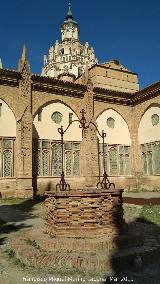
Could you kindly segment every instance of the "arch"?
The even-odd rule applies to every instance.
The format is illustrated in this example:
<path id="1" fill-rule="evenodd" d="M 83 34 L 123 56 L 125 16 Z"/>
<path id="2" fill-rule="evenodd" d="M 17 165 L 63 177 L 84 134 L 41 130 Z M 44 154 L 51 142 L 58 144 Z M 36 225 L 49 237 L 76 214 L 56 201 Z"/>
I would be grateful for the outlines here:
<path id="1" fill-rule="evenodd" d="M 11 98 L 5 95 L 0 95 L 0 100 L 4 102 L 12 112 L 14 116 L 15 120 L 17 120 L 18 113 L 17 112 L 17 104 L 16 104 L 14 100 L 13 102 L 13 97 Z"/>
<path id="2" fill-rule="evenodd" d="M 138 130 L 141 122 L 141 120 L 142 118 L 149 108 L 150 109 L 152 107 L 159 107 L 160 109 L 160 104 L 158 103 L 153 103 L 147 102 L 150 103 L 148 106 L 144 105 L 143 108 L 142 110 L 141 108 L 141 111 L 139 115 L 137 116 L 138 120 L 137 122 L 138 128 Z"/>
<path id="3" fill-rule="evenodd" d="M 153 125 L 152 122 L 152 115 L 155 114 L 159 115 L 160 118 L 160 104 L 150 104 L 143 112 L 140 117 L 141 118 L 139 122 L 138 131 L 138 140 L 140 144 L 149 143 L 155 141 L 159 141 L 160 139 L 160 123 L 156 124 L 158 125 Z"/>
<path id="4" fill-rule="evenodd" d="M 141 114 L 141 118 L 138 129 L 138 139 L 140 145 L 141 143 L 140 149 L 141 147 L 141 154 L 143 171 L 145 175 L 159 175 L 160 173 L 160 104 L 155 103 L 151 103 Z"/>
<path id="5" fill-rule="evenodd" d="M 78 119 L 78 117 L 73 110 L 64 103 L 59 101 L 52 101 L 52 103 L 48 103 L 43 105 L 42 110 L 42 120 L 38 122 L 38 110 L 36 114 L 35 114 L 33 123 L 35 128 L 38 135 L 39 139 L 60 140 L 61 138 L 58 129 L 61 125 L 66 129 L 69 123 L 69 119 L 70 115 L 69 114 L 73 113 L 72 121 L 73 120 Z M 64 140 L 69 141 L 81 141 L 82 139 L 82 133 L 78 122 L 72 123 L 64 135 Z M 53 120 L 53 114 L 58 112 L 61 116 L 56 121 L 55 117 Z M 36 137 L 37 135 L 33 136 Z"/>
<path id="6" fill-rule="evenodd" d="M 1 109 L 0 120 L 1 127 L 0 128 L 0 136 L 7 137 L 16 137 L 16 119 L 14 113 L 10 107 L 9 107 L 8 103 L 4 102 L 6 101 L 0 98 Z"/>
<path id="7" fill-rule="evenodd" d="M 131 114 L 130 117 L 127 114 L 129 112 L 129 114 L 131 113 L 128 110 L 128 108 L 126 112 L 125 110 L 126 110 L 126 106 L 124 109 L 124 106 L 123 105 L 121 111 L 120 108 L 122 106 L 111 106 L 113 107 L 109 106 L 106 106 L 106 107 L 99 111 L 96 117 L 96 121 L 98 117 L 104 112 L 108 110 L 112 110 L 119 114 L 123 119 L 127 125 L 130 133 L 131 133 L 131 120 L 129 121 L 128 122 L 129 118 L 131 118 Z"/>
<path id="8" fill-rule="evenodd" d="M 76 110 L 74 109 L 75 107 L 73 103 L 70 104 L 72 105 L 68 104 L 62 100 L 60 99 L 47 99 L 49 100 L 45 101 L 42 103 L 36 106 L 36 107 L 33 113 L 33 120 L 37 114 L 40 108 L 41 109 L 42 109 L 48 105 L 52 104 L 53 103 L 61 103 L 65 105 L 67 107 L 71 109 L 74 114 L 75 112 L 75 114 L 80 120 L 80 117 Z"/>
<path id="9" fill-rule="evenodd" d="M 33 153 L 35 153 L 33 161 L 34 175 L 37 176 L 60 176 L 62 171 L 62 155 L 61 136 L 58 130 L 62 124 L 64 132 L 66 130 L 71 120 L 79 119 L 73 110 L 69 107 L 66 104 L 57 100 L 51 101 L 53 102 L 44 104 L 43 103 L 42 116 L 40 121 L 38 121 L 38 111 L 34 118 L 33 125 Z M 82 131 L 79 127 L 79 123 L 75 122 L 70 125 L 68 129 L 64 135 L 64 149 L 63 153 L 64 163 L 64 167 L 65 175 L 70 176 L 75 176 L 80 174 L 80 152 L 81 149 L 80 142 L 82 139 Z M 79 155 L 75 157 L 75 151 L 77 151 Z"/>
<path id="10" fill-rule="evenodd" d="M 100 131 L 104 130 L 106 132 L 107 136 L 105 139 L 105 142 L 109 144 L 118 144 L 131 145 L 130 133 L 128 125 L 126 122 L 126 121 L 121 114 L 112 108 L 108 108 L 104 110 L 98 116 L 96 120 Z M 107 126 L 107 119 L 108 119 L 111 118 L 115 121 L 113 127 L 110 125 L 108 124 Z"/>

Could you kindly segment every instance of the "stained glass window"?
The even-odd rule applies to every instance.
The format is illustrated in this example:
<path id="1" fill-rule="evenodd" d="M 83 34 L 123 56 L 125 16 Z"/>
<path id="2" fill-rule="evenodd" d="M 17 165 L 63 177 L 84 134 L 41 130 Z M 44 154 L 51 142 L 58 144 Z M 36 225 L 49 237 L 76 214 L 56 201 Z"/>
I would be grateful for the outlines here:
<path id="1" fill-rule="evenodd" d="M 123 154 L 120 154 L 119 160 L 120 174 L 120 175 L 124 175 L 124 166 L 125 166 L 124 162 L 124 158 Z"/>
<path id="2" fill-rule="evenodd" d="M 115 126 L 115 120 L 111 117 L 110 116 L 107 120 L 107 126 L 110 128 L 114 128 Z"/>
<path id="3" fill-rule="evenodd" d="M 155 126 L 159 123 L 160 117 L 159 119 L 159 115 L 155 114 L 154 113 L 151 117 L 151 121 L 153 126 Z"/>
<path id="4" fill-rule="evenodd" d="M 105 144 L 104 146 L 105 160 L 105 169 L 108 175 L 130 175 L 130 148 L 129 146 L 119 145 L 109 145 Z M 103 167 L 103 145 L 101 144 L 100 143 L 99 148 L 100 151 L 99 158 L 100 172 L 102 176 L 104 170 Z"/>
<path id="5" fill-rule="evenodd" d="M 74 175 L 76 176 L 80 175 L 80 152 L 79 151 L 75 151 L 74 154 L 74 169 L 73 167 L 74 171 Z"/>
<path id="6" fill-rule="evenodd" d="M 51 118 L 53 121 L 54 122 L 57 124 L 60 124 L 63 118 L 63 115 L 59 112 L 57 111 L 53 113 L 51 117 Z"/>
<path id="7" fill-rule="evenodd" d="M 65 150 L 71 150 L 72 148 L 72 143 L 65 143 Z"/>
<path id="8" fill-rule="evenodd" d="M 160 144 L 157 144 L 153 145 L 153 157 L 154 169 L 154 173 L 156 174 L 160 174 Z"/>
<path id="9" fill-rule="evenodd" d="M 67 151 L 65 154 L 66 168 L 66 176 L 71 176 L 72 172 L 72 152 L 71 151 Z"/>
<path id="10" fill-rule="evenodd" d="M 118 170 L 117 155 L 117 148 L 111 148 L 109 152 L 110 168 L 110 174 L 112 175 L 116 175 L 118 174 Z"/>
<path id="11" fill-rule="evenodd" d="M 141 145 L 142 155 L 142 162 L 143 170 L 144 174 L 149 175 L 160 175 L 160 142 L 158 141 L 159 142 L 154 142 L 148 143 Z"/>
<path id="12" fill-rule="evenodd" d="M 3 177 L 3 176 L 8 177 L 12 177 L 14 173 L 13 161 L 14 149 L 14 138 L 12 139 L 8 139 L 4 137 L 1 137 L 0 140 L 0 176 Z"/>
<path id="13" fill-rule="evenodd" d="M 11 149 L 12 147 L 12 140 L 8 139 L 3 139 L 3 146 L 4 148 L 8 148 Z"/>
<path id="14" fill-rule="evenodd" d="M 80 150 L 80 143 L 73 143 L 73 150 Z"/>
<path id="15" fill-rule="evenodd" d="M 33 170 L 34 176 L 60 176 L 62 171 L 62 148 L 61 143 L 57 141 L 43 140 L 36 140 L 38 141 L 33 141 Z M 80 143 L 78 142 L 65 142 L 64 145 L 64 167 L 65 175 L 68 176 L 79 175 L 80 171 Z"/>
<path id="16" fill-rule="evenodd" d="M 52 175 L 55 176 L 60 176 L 62 171 L 62 148 L 60 143 L 55 143 L 54 145 L 53 143 L 52 150 Z"/>
<path id="17" fill-rule="evenodd" d="M 50 149 L 50 142 L 48 141 L 42 141 L 42 148 L 45 149 Z"/>
<path id="18" fill-rule="evenodd" d="M 50 174 L 50 170 L 49 165 L 50 167 L 50 160 L 49 162 L 50 158 L 49 151 L 43 151 L 42 155 L 43 165 L 43 176 L 49 176 Z"/>
<path id="19" fill-rule="evenodd" d="M 12 151 L 6 150 L 5 150 L 3 154 L 3 159 L 4 163 L 3 164 L 3 168 L 4 176 L 7 177 L 11 177 L 12 175 Z"/>

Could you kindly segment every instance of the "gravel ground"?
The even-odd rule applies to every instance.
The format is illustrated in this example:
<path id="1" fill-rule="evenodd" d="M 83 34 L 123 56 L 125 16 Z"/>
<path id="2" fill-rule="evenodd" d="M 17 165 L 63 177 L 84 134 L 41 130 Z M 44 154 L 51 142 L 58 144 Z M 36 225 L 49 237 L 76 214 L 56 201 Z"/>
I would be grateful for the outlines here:
<path id="1" fill-rule="evenodd" d="M 35 283 L 48 283 L 46 284 L 55 283 L 93 283 L 100 282 L 97 277 L 97 281 L 92 280 L 88 278 L 82 278 L 86 281 L 81 281 L 74 276 L 70 276 L 70 279 L 66 281 L 59 281 L 54 279 L 57 275 L 49 274 L 46 268 L 46 272 L 39 271 L 35 269 L 23 267 L 20 263 L 16 264 L 14 259 L 9 259 L 8 255 L 5 251 L 9 248 L 9 244 L 10 240 L 23 233 L 23 230 L 31 229 L 40 226 L 44 223 L 43 217 L 43 206 L 39 203 L 33 208 L 29 208 L 29 210 L 20 210 L 18 206 L 10 205 L 6 203 L 2 203 L 0 206 L 0 218 L 6 222 L 6 228 L 0 232 L 0 284 L 12 284 Z M 124 274 L 114 278 L 109 278 L 102 283 L 117 283 L 128 282 L 136 284 L 160 284 L 160 268 L 158 264 L 154 264 L 144 268 L 138 273 L 132 272 L 132 273 L 125 271 L 122 273 Z M 135 213 L 135 217 L 137 217 L 140 207 L 138 206 Z M 42 282 L 36 277 L 42 277 Z M 65 280 L 65 276 L 60 276 L 64 279 L 61 280 Z M 34 278 L 29 280 L 29 276 Z M 117 281 L 112 281 L 117 278 Z M 47 277 L 46 281 L 43 280 Z M 128 278 L 122 278 L 127 276 Z"/>

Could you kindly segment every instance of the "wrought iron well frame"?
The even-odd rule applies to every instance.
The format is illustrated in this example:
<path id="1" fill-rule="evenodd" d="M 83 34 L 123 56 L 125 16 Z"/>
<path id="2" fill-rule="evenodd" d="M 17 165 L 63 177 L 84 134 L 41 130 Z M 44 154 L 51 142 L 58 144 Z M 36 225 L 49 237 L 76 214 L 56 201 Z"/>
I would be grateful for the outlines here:
<path id="1" fill-rule="evenodd" d="M 59 129 L 58 127 L 58 132 L 59 132 L 61 136 L 61 140 L 62 158 L 62 170 L 60 182 L 56 185 L 56 189 L 58 189 L 61 191 L 71 190 L 70 189 L 70 185 L 65 181 L 64 166 L 64 135 L 69 128 L 74 122 L 78 122 L 80 123 L 79 128 L 82 128 L 82 137 L 83 139 L 83 134 L 85 129 L 89 128 L 89 125 L 92 124 L 96 129 L 96 130 L 101 138 L 102 138 L 103 152 L 103 178 L 101 182 L 100 179 L 100 169 L 99 172 L 99 180 L 97 184 L 97 188 L 106 189 L 110 189 L 110 188 L 112 185 L 115 190 L 115 184 L 110 182 L 107 175 L 105 167 L 105 153 L 104 140 L 106 136 L 106 134 L 103 129 L 102 131 L 102 135 L 98 129 L 96 124 L 91 121 L 87 126 L 86 124 L 86 120 L 85 115 L 86 113 L 84 109 L 82 109 L 80 113 L 82 114 L 82 116 L 80 120 L 78 119 L 76 119 L 70 122 L 64 131 L 63 127 L 62 125 Z M 99 139 L 97 136 L 98 142 L 98 158 L 100 154 L 99 145 Z"/>

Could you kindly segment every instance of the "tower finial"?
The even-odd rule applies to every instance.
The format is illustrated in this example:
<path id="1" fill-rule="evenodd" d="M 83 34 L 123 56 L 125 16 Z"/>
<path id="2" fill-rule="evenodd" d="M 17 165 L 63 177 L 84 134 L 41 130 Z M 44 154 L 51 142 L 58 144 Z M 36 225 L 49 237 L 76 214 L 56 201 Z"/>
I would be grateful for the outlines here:
<path id="1" fill-rule="evenodd" d="M 68 4 L 69 8 L 68 6 L 68 11 L 66 19 L 69 20 L 67 19 L 72 19 L 73 21 L 73 17 L 71 9 L 71 1 L 69 0 Z"/>
<path id="2" fill-rule="evenodd" d="M 18 71 L 21 72 L 24 66 L 27 61 L 26 48 L 25 43 L 23 46 L 22 54 L 18 64 Z"/>
<path id="3" fill-rule="evenodd" d="M 23 45 L 22 58 L 21 57 L 22 61 L 25 61 L 27 59 L 26 54 L 26 48 L 25 44 Z"/>

